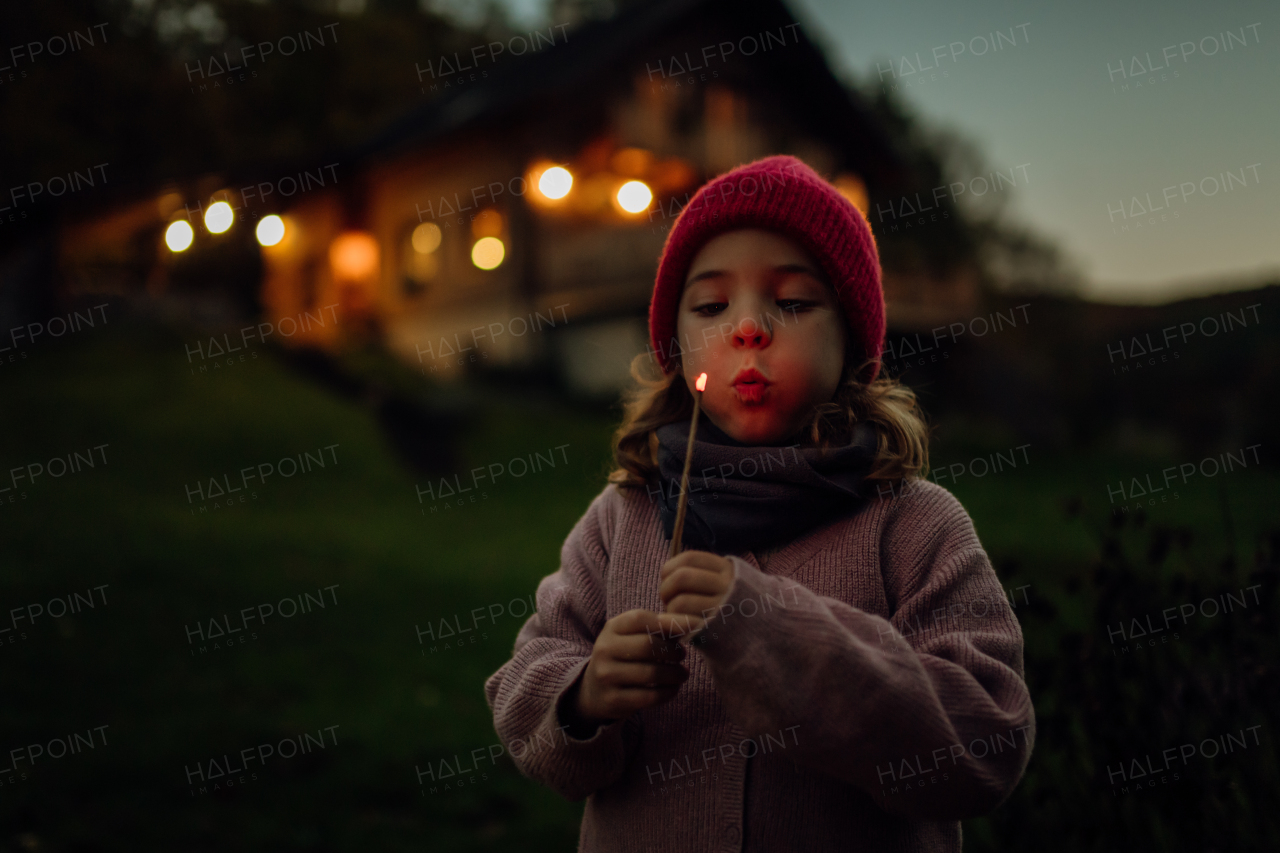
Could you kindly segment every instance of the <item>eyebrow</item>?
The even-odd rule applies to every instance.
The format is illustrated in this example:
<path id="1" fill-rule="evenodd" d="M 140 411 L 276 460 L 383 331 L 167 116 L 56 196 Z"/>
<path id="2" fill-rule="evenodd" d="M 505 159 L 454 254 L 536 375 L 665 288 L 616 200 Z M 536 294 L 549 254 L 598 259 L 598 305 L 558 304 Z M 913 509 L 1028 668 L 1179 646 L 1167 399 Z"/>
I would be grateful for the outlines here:
<path id="1" fill-rule="evenodd" d="M 786 263 L 774 267 L 773 272 L 808 274 L 820 282 L 826 282 L 826 277 L 819 271 L 810 266 L 799 263 Z M 728 275 L 727 271 L 721 270 L 706 270 L 690 278 L 686 283 L 686 287 L 703 280 L 718 278 Z"/>
<path id="2" fill-rule="evenodd" d="M 820 282 L 826 282 L 826 277 L 822 271 L 801 263 L 791 263 L 778 266 L 774 268 L 774 272 L 787 272 L 808 274 Z"/>
<path id="3" fill-rule="evenodd" d="M 686 282 L 686 286 L 691 285 L 700 281 L 723 276 L 727 274 L 724 270 L 708 270 L 702 272 L 691 278 Z"/>

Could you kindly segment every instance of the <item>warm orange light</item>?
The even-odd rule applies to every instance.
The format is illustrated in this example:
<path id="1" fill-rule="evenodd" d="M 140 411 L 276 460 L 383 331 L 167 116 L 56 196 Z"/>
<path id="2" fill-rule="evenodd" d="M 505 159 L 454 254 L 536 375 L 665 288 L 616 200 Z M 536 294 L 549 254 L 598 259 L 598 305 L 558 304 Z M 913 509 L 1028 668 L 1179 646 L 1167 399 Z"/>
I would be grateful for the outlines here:
<path id="1" fill-rule="evenodd" d="M 619 206 L 628 213 L 636 214 L 642 212 L 648 208 L 653 198 L 652 192 L 644 182 L 636 180 L 631 180 L 622 185 L 617 192 L 616 197 Z"/>
<path id="2" fill-rule="evenodd" d="M 256 228 L 256 237 L 259 243 L 265 247 L 275 246 L 283 240 L 286 234 L 286 227 L 282 218 L 274 214 L 262 218 Z"/>
<path id="3" fill-rule="evenodd" d="M 193 242 L 194 232 L 191 226 L 186 220 L 178 219 L 169 225 L 165 233 L 165 241 L 170 250 L 176 253 L 187 250 Z"/>
<path id="4" fill-rule="evenodd" d="M 183 206 L 183 198 L 181 194 L 177 192 L 169 192 L 159 198 L 157 202 L 157 206 L 160 216 L 167 219 L 174 211 Z"/>
<path id="5" fill-rule="evenodd" d="M 484 237 L 477 241 L 472 249 L 471 257 L 474 265 L 483 270 L 489 270 L 496 269 L 503 262 L 505 255 L 505 248 L 501 240 L 495 237 Z"/>
<path id="6" fill-rule="evenodd" d="M 504 222 L 501 213 L 493 208 L 489 208 L 477 214 L 471 223 L 472 236 L 477 239 L 488 237 L 501 237 L 504 229 Z"/>
<path id="7" fill-rule="evenodd" d="M 653 156 L 651 152 L 638 148 L 624 148 L 611 155 L 610 164 L 615 173 L 632 178 L 644 178 L 653 164 Z"/>
<path id="8" fill-rule="evenodd" d="M 857 175 L 847 172 L 839 175 L 834 182 L 835 188 L 859 210 L 865 217 L 869 211 L 869 200 L 865 182 Z"/>
<path id="9" fill-rule="evenodd" d="M 560 166 L 552 166 L 541 173 L 537 182 L 537 186 L 542 195 L 551 200 L 557 200 L 566 196 L 572 188 L 573 176 L 568 170 Z"/>
<path id="10" fill-rule="evenodd" d="M 211 233 L 220 234 L 228 230 L 235 223 L 235 213 L 228 203 L 224 201 L 216 201 L 206 211 L 204 217 L 205 226 Z"/>
<path id="11" fill-rule="evenodd" d="M 700 392 L 706 391 L 705 390 L 707 375 L 704 371 L 698 378 L 695 383 L 696 389 Z"/>
<path id="12" fill-rule="evenodd" d="M 414 249 L 417 253 L 428 255 L 436 251 L 442 241 L 442 230 L 433 222 L 424 222 L 415 227 L 412 233 L 411 241 Z"/>
<path id="13" fill-rule="evenodd" d="M 657 194 L 682 192 L 697 182 L 697 175 L 691 164 L 678 157 L 672 157 L 654 164 L 650 182 L 653 186 Z"/>
<path id="14" fill-rule="evenodd" d="M 367 232 L 346 232 L 335 239 L 330 247 L 330 261 L 336 277 L 343 279 L 364 279 L 376 274 L 379 262 L 379 249 L 375 238 Z"/>

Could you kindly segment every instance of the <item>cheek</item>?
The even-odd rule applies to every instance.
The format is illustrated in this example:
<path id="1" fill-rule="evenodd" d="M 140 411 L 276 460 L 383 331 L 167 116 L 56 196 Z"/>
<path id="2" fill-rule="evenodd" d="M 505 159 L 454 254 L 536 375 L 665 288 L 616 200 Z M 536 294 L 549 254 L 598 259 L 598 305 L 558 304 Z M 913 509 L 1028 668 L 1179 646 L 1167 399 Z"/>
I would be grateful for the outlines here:
<path id="1" fill-rule="evenodd" d="M 691 369 L 700 365 L 705 366 L 721 352 L 732 346 L 729 325 L 722 331 L 715 320 L 689 321 L 682 318 L 677 325 L 677 345 L 683 352 L 683 360 L 686 367 Z"/>
<path id="2" fill-rule="evenodd" d="M 808 328 L 800 329 L 787 341 L 788 363 L 794 372 L 804 375 L 813 384 L 822 385 L 837 381 L 842 368 L 843 345 L 838 330 L 825 324 L 814 324 Z"/>
<path id="3" fill-rule="evenodd" d="M 713 319 L 693 320 L 682 317 L 676 326 L 680 342 L 692 347 L 714 345 L 719 342 L 720 337 L 716 331 L 717 322 Z"/>

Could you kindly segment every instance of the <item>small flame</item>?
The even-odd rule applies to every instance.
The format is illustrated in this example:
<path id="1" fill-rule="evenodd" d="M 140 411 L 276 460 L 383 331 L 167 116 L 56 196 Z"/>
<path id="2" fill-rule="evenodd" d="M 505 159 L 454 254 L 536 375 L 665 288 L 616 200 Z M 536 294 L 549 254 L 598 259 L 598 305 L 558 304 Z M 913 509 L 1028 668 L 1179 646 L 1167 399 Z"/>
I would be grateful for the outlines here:
<path id="1" fill-rule="evenodd" d="M 696 389 L 700 392 L 705 391 L 705 388 L 707 379 L 707 375 L 704 371 L 698 378 L 695 383 Z"/>

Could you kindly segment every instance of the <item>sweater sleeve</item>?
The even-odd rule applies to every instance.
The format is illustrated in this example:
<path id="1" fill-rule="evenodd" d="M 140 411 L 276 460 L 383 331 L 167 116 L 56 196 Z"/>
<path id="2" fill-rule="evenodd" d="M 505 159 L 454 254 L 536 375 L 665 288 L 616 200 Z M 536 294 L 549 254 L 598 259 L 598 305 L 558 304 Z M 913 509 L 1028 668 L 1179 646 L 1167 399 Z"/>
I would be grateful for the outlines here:
<path id="1" fill-rule="evenodd" d="M 516 638 L 512 658 L 486 680 L 485 691 L 499 737 L 521 773 L 552 788 L 571 801 L 578 801 L 620 777 L 636 745 L 634 731 L 622 720 L 598 728 L 585 739 L 573 735 L 564 705 L 587 667 L 595 640 L 606 621 L 604 573 L 609 561 L 609 538 L 612 528 L 609 494 L 612 485 L 598 496 L 569 534 L 561 550 L 561 569 L 541 580 L 536 595 L 537 611 L 526 621 Z"/>
<path id="2" fill-rule="evenodd" d="M 1022 633 L 969 517 L 954 496 L 933 484 L 924 484 L 909 501 L 900 496 L 881 510 L 891 514 L 880 543 L 890 620 L 814 592 L 790 580 L 766 574 L 734 555 L 735 579 L 723 606 L 709 619 L 699 643 L 732 717 L 751 736 L 796 727 L 787 753 L 799 764 L 845 781 L 867 793 L 884 811 L 912 818 L 957 820 L 988 813 L 1011 793 L 1026 767 L 1034 741 L 1034 711 L 1023 677 Z"/>

